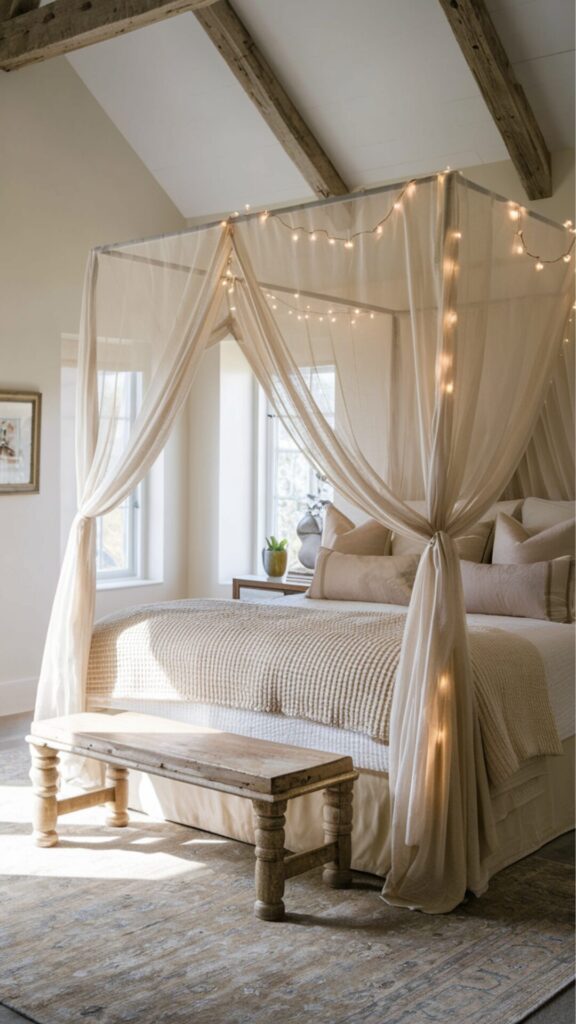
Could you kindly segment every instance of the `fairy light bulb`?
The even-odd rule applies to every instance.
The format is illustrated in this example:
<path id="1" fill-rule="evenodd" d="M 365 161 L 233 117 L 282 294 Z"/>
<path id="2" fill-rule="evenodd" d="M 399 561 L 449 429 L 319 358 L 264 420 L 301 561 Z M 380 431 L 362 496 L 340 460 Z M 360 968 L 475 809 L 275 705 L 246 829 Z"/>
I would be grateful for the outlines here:
<path id="1" fill-rule="evenodd" d="M 402 204 L 400 201 L 396 201 L 394 204 L 394 208 L 396 211 L 400 211 L 402 208 Z"/>
<path id="2" fill-rule="evenodd" d="M 444 389 L 445 393 L 450 395 L 453 394 L 454 390 L 454 385 L 452 381 L 448 381 L 444 386 Z"/>
<path id="3" fill-rule="evenodd" d="M 538 259 L 535 265 L 535 270 L 537 271 L 541 271 L 544 269 L 544 265 L 542 261 Z"/>
<path id="4" fill-rule="evenodd" d="M 406 189 L 406 193 L 408 196 L 412 196 L 415 192 L 416 190 L 416 186 L 414 182 L 410 182 L 407 187 Z"/>
<path id="5" fill-rule="evenodd" d="M 239 215 L 239 211 L 235 210 L 231 215 L 232 217 L 237 218 Z"/>
<path id="6" fill-rule="evenodd" d="M 268 211 L 263 211 L 259 216 L 259 220 L 261 224 L 265 224 L 267 222 L 269 215 Z"/>
<path id="7" fill-rule="evenodd" d="M 299 299 L 300 296 L 298 292 L 295 292 L 293 295 L 293 296 L 295 299 Z"/>
<path id="8" fill-rule="evenodd" d="M 453 232 L 453 238 L 456 240 L 460 240 L 462 239 L 462 235 L 461 231 L 457 230 Z"/>
<path id="9" fill-rule="evenodd" d="M 524 251 L 523 245 L 521 243 L 517 243 L 514 247 L 514 252 L 519 255 L 522 255 Z"/>
<path id="10" fill-rule="evenodd" d="M 318 317 L 319 322 L 323 322 L 324 320 L 324 315 L 323 317 L 322 315 Z"/>
<path id="11" fill-rule="evenodd" d="M 314 242 L 317 240 L 317 236 L 316 232 L 312 232 L 310 236 L 309 235 L 311 243 L 312 242 Z"/>
<path id="12" fill-rule="evenodd" d="M 563 256 L 563 260 L 565 263 L 569 263 L 571 260 L 571 255 L 572 254 L 568 253 Z"/>
<path id="13" fill-rule="evenodd" d="M 220 223 L 221 228 L 222 227 L 226 227 L 228 222 L 226 220 L 222 220 Z"/>
<path id="14" fill-rule="evenodd" d="M 335 323 L 336 322 L 336 318 L 337 317 L 333 316 L 331 318 L 331 323 Z"/>
<path id="15" fill-rule="evenodd" d="M 292 236 L 292 240 L 296 243 L 299 239 L 299 235 L 297 232 L 293 232 Z"/>
<path id="16" fill-rule="evenodd" d="M 383 226 L 384 225 L 380 224 L 376 227 L 375 232 L 377 236 L 381 236 L 383 232 Z"/>
<path id="17" fill-rule="evenodd" d="M 302 320 L 302 315 L 300 314 L 297 315 L 297 320 L 300 321 Z"/>
<path id="18" fill-rule="evenodd" d="M 570 220 L 566 220 L 563 224 L 564 227 L 566 228 L 570 228 L 573 226 L 573 222 Z"/>
<path id="19" fill-rule="evenodd" d="M 511 220 L 516 221 L 518 220 L 520 216 L 520 211 L 516 208 L 514 207 L 509 210 L 509 216 Z"/>
<path id="20" fill-rule="evenodd" d="M 247 203 L 245 204 L 244 205 L 244 209 L 247 213 L 251 208 L 251 204 Z"/>
<path id="21" fill-rule="evenodd" d="M 353 241 L 349 239 L 344 242 L 344 248 L 349 249 L 353 249 L 354 247 L 354 243 Z"/>
<path id="22" fill-rule="evenodd" d="M 457 313 L 454 311 L 449 311 L 446 317 L 447 323 L 451 325 L 455 325 L 458 319 Z"/>
<path id="23" fill-rule="evenodd" d="M 307 320 L 309 319 L 309 315 L 307 312 L 304 316 L 304 319 Z"/>
<path id="24" fill-rule="evenodd" d="M 291 316 L 293 315 L 293 312 L 290 308 L 288 311 L 288 315 Z"/>
<path id="25" fill-rule="evenodd" d="M 328 241 L 329 245 L 333 245 L 332 246 L 336 244 L 336 242 L 335 238 L 331 237 L 329 237 Z"/>
<path id="26" fill-rule="evenodd" d="M 358 308 L 357 307 L 354 311 L 355 315 L 360 315 L 360 309 Z"/>
<path id="27" fill-rule="evenodd" d="M 370 319 L 372 319 L 372 321 L 375 317 L 375 315 L 372 311 L 372 313 L 370 313 Z"/>

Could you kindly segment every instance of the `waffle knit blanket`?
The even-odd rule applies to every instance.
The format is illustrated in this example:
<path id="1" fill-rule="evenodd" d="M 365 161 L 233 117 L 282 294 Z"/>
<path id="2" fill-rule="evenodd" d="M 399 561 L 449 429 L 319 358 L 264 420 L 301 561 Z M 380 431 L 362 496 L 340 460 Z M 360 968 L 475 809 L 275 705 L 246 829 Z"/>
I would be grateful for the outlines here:
<path id="1" fill-rule="evenodd" d="M 140 606 L 102 619 L 94 628 L 88 672 L 88 706 L 106 706 L 108 700 L 137 699 L 187 701 L 283 715 L 363 733 L 387 745 L 389 738 L 390 710 L 406 615 L 386 612 L 321 610 L 233 601 L 199 599 Z M 549 704 L 544 668 L 536 648 L 524 639 L 499 629 L 483 628 L 470 631 L 470 646 L 478 713 L 489 777 L 493 784 L 501 783 L 532 757 L 563 753 Z"/>

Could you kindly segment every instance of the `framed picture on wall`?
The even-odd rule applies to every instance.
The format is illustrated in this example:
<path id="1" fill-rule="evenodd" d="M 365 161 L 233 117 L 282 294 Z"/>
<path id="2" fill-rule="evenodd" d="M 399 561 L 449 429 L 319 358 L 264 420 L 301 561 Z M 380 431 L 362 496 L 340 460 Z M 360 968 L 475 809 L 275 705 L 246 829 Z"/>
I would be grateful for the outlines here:
<path id="1" fill-rule="evenodd" d="M 39 489 L 39 458 L 40 440 L 41 394 L 36 392 L 23 392 L 3 390 L 0 387 L 0 493 L 37 493 Z"/>

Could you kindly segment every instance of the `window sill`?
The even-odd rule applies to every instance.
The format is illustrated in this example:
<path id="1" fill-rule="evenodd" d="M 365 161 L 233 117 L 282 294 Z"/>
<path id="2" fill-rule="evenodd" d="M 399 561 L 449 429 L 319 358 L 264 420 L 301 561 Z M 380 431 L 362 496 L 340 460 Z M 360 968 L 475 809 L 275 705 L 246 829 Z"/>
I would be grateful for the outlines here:
<path id="1" fill-rule="evenodd" d="M 157 579 L 129 578 L 119 578 L 108 580 L 97 580 L 96 587 L 97 592 L 112 590 L 127 589 L 140 587 L 157 586 L 162 585 L 164 581 Z"/>

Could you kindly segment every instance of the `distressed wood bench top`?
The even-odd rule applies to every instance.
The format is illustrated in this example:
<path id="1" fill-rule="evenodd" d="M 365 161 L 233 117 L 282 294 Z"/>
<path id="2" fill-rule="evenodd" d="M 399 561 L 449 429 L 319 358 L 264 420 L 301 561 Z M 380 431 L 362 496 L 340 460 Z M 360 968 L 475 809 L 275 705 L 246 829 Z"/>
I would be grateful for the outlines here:
<path id="1" fill-rule="evenodd" d="M 129 712 L 108 714 L 87 712 L 32 723 L 30 741 L 39 746 L 43 740 L 51 747 L 135 769 L 142 769 L 205 787 L 273 802 L 356 778 L 351 757 L 290 746 L 275 742 L 245 737 L 148 715 Z"/>

